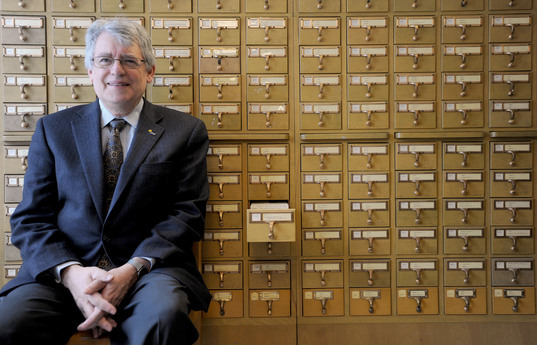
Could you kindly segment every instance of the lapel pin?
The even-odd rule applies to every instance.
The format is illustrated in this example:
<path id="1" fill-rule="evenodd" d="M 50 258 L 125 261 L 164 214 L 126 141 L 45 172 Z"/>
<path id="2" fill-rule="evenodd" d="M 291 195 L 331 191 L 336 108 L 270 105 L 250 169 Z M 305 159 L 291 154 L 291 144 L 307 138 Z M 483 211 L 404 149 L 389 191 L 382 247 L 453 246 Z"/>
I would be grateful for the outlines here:
<path id="1" fill-rule="evenodd" d="M 156 133 L 152 131 L 154 130 L 149 129 L 148 132 L 149 134 L 155 136 L 156 134 Z"/>

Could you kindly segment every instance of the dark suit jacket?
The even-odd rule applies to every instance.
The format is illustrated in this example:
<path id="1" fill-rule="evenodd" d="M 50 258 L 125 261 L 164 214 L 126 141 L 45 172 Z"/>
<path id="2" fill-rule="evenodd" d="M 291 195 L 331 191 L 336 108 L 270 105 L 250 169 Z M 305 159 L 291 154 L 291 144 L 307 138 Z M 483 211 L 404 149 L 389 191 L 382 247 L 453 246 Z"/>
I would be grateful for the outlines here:
<path id="1" fill-rule="evenodd" d="M 156 258 L 155 271 L 173 276 L 189 288 L 194 296 L 193 308 L 206 310 L 210 301 L 210 295 L 197 268 L 191 248 L 193 241 L 202 240 L 207 197 L 209 193 L 206 171 L 206 155 L 208 147 L 208 136 L 203 122 L 189 115 L 145 102 L 133 140 L 124 162 L 110 208 L 107 212 L 105 202 L 99 103 L 95 101 L 91 104 L 74 107 L 43 117 L 37 124 L 30 147 L 22 201 L 11 216 L 12 241 L 21 251 L 23 263 L 18 276 L 3 287 L 2 294 L 17 286 L 34 281 L 53 282 L 49 270 L 62 262 L 76 260 L 87 266 L 96 266 L 102 248 L 118 267 L 134 256 Z"/>

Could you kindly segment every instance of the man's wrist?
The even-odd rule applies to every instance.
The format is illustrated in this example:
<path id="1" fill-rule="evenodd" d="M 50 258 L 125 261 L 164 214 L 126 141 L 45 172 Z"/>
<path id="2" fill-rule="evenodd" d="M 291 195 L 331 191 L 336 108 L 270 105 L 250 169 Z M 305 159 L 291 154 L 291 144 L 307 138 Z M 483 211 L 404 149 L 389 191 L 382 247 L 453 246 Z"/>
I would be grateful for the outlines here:
<path id="1" fill-rule="evenodd" d="M 144 274 L 148 272 L 148 268 L 144 262 L 146 260 L 141 258 L 135 257 L 137 258 L 131 258 L 127 263 L 134 267 L 136 271 L 138 277 L 140 277 Z"/>

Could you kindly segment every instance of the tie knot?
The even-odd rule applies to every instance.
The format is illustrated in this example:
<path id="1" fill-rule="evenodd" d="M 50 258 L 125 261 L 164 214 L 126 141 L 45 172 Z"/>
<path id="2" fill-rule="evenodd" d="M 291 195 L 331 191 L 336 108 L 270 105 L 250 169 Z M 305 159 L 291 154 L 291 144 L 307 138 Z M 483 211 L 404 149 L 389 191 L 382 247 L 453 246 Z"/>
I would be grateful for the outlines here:
<path id="1" fill-rule="evenodd" d="M 113 130 L 121 131 L 126 125 L 127 124 L 126 120 L 122 119 L 113 119 L 109 124 Z"/>

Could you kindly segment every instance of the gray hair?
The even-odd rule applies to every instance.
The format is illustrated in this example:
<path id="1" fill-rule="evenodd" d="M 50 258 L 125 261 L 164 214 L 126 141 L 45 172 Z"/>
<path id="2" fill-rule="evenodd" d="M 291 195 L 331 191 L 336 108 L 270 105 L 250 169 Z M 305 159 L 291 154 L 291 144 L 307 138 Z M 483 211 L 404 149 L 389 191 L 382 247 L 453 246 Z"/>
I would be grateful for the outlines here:
<path id="1" fill-rule="evenodd" d="M 136 44 L 141 48 L 142 57 L 145 62 L 147 71 L 150 72 L 155 64 L 155 59 L 153 55 L 150 36 L 144 27 L 137 22 L 125 19 L 113 18 L 115 19 L 101 19 L 94 22 L 87 31 L 86 35 L 85 66 L 88 69 L 92 69 L 93 65 L 92 61 L 95 49 L 95 45 L 98 38 L 101 34 L 106 32 L 111 35 L 124 47 L 129 47 Z"/>

